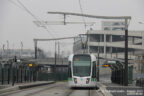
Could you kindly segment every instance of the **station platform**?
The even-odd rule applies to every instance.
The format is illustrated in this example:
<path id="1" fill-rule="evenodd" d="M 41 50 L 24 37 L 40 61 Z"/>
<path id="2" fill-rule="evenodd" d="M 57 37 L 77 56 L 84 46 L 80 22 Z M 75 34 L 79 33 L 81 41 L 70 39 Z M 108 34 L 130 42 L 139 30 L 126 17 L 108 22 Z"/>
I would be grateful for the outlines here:
<path id="1" fill-rule="evenodd" d="M 53 81 L 38 81 L 34 82 L 30 82 L 20 83 L 15 83 L 15 85 L 14 86 L 10 85 L 0 85 L 0 94 L 7 92 L 18 90 L 25 89 L 25 88 L 29 88 L 39 86 L 51 84 L 56 83 Z"/>
<path id="2" fill-rule="evenodd" d="M 136 86 L 133 84 L 132 84 L 128 86 L 123 86 L 118 84 L 112 83 L 108 83 L 98 82 L 98 86 L 103 94 L 105 95 L 103 96 L 144 96 L 144 88 L 142 87 Z"/>

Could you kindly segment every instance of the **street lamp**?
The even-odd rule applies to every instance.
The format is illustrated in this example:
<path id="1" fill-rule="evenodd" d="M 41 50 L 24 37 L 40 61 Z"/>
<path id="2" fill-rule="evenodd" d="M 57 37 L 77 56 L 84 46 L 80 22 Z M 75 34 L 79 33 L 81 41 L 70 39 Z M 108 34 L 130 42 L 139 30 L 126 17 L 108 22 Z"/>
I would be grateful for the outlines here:
<path id="1" fill-rule="evenodd" d="M 99 65 L 100 60 L 99 62 L 100 57 L 99 59 L 100 52 L 100 48 L 99 47 L 100 47 L 99 43 L 101 42 L 98 42 L 98 49 L 97 52 L 98 50 L 97 54 L 98 52 L 97 56 L 98 60 L 97 61 L 97 70 L 98 68 L 97 75 L 97 81 L 99 81 L 99 70 L 100 72 L 99 68 L 100 70 Z"/>
<path id="2" fill-rule="evenodd" d="M 7 58 L 9 58 L 9 41 L 7 39 Z"/>
<path id="3" fill-rule="evenodd" d="M 21 46 L 20 57 L 22 57 L 23 46 L 23 42 L 21 40 L 21 44 L 20 42 Z"/>

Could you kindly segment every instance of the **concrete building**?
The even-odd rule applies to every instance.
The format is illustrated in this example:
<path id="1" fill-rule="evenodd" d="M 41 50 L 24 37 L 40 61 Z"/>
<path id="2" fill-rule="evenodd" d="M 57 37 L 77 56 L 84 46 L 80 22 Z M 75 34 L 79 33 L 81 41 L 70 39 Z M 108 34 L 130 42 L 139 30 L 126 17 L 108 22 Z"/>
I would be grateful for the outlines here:
<path id="1" fill-rule="evenodd" d="M 102 24 L 102 30 L 92 30 L 94 29 L 88 30 L 86 34 L 88 34 L 88 40 L 87 37 L 79 38 L 81 37 L 76 37 L 75 40 L 73 48 L 73 52 L 76 53 L 92 53 L 96 56 L 97 56 L 99 52 L 100 62 L 100 75 L 110 74 L 111 72 L 112 71 L 108 68 L 103 68 L 102 65 L 104 62 L 105 59 L 123 59 L 122 60 L 124 59 L 125 43 L 125 26 L 124 22 L 120 21 L 103 21 Z M 129 60 L 129 63 L 134 65 L 136 69 L 138 70 L 142 70 L 136 68 L 141 68 L 139 67 L 143 64 L 136 65 L 138 64 L 134 62 L 134 61 L 137 56 L 137 54 L 136 56 L 137 51 L 144 51 L 144 31 L 140 31 L 130 30 L 128 32 L 128 58 L 132 60 Z M 85 43 L 84 42 L 87 41 L 86 46 L 85 44 L 86 48 L 85 50 L 84 47 L 83 47 Z M 101 58 L 106 58 L 104 59 Z M 82 42 L 83 41 L 83 44 Z"/>
<path id="2" fill-rule="evenodd" d="M 143 74 L 144 77 L 144 51 L 137 51 L 135 54 L 136 58 L 135 59 L 135 66 L 134 67 L 136 72 L 142 74 Z"/>
<path id="3" fill-rule="evenodd" d="M 102 30 L 109 31 L 124 31 L 125 29 L 125 22 L 121 21 L 102 21 Z"/>
<path id="4" fill-rule="evenodd" d="M 124 53 L 125 45 L 124 47 L 125 41 L 124 43 L 125 37 L 125 31 L 124 33 L 125 26 L 124 22 L 120 21 L 103 21 L 102 24 L 102 30 L 89 30 L 87 31 L 88 37 L 88 41 L 86 45 L 86 51 L 84 52 L 91 53 L 92 53 L 96 55 L 98 54 L 98 50 L 99 48 L 100 57 L 105 58 L 115 58 L 124 59 Z M 144 50 L 144 31 L 135 31 L 129 30 L 128 35 L 128 55 L 129 59 L 134 59 L 135 57 L 135 51 L 140 50 Z M 83 52 L 82 49 L 83 44 L 81 44 L 80 36 L 78 40 L 78 38 L 75 40 L 73 49 L 74 53 L 81 53 Z"/>

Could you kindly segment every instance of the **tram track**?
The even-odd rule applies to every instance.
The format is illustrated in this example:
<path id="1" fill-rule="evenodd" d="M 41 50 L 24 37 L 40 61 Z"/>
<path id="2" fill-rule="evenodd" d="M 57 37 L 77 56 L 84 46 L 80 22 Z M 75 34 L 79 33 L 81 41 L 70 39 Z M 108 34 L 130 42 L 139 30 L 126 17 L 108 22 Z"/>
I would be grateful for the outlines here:
<path id="1" fill-rule="evenodd" d="M 93 89 L 89 89 L 88 92 L 88 96 L 105 96 L 103 94 L 98 91 L 100 90 Z"/>
<path id="2" fill-rule="evenodd" d="M 46 86 L 36 87 L 24 89 L 14 91 L 5 93 L 6 94 L 0 94 L 0 96 L 54 96 L 58 95 L 59 96 L 102 96 L 104 95 L 99 95 L 99 93 L 100 89 L 99 91 L 95 89 L 81 88 L 77 88 L 73 89 L 69 88 L 67 84 L 65 83 L 63 83 L 59 82 L 59 83 L 47 85 Z"/>
<path id="3" fill-rule="evenodd" d="M 91 90 L 89 88 L 88 92 L 88 96 L 91 96 Z"/>
<path id="4" fill-rule="evenodd" d="M 68 93 L 63 96 L 102 96 L 104 95 L 100 95 L 96 89 L 82 88 L 78 88 L 74 89 L 68 91 L 70 92 L 66 92 Z"/>
<path id="5" fill-rule="evenodd" d="M 33 87 L 31 88 L 21 89 L 10 91 L 3 93 L 0 94 L 0 96 L 8 96 L 19 93 L 25 91 L 33 90 L 34 89 L 38 89 L 39 87 Z M 61 85 L 63 84 L 57 85 L 53 84 L 55 85 L 51 84 L 49 85 L 47 85 L 41 86 L 42 89 L 37 91 L 38 92 L 31 93 L 27 95 L 24 96 L 30 96 L 35 93 L 35 94 L 39 92 L 47 90 Z"/>
<path id="6" fill-rule="evenodd" d="M 60 85 L 56 85 L 54 86 L 53 86 L 43 89 L 40 90 L 32 93 L 30 93 L 24 96 L 31 96 L 41 92 L 45 91 L 49 89 L 52 89 L 59 86 Z M 62 84 L 61 83 L 61 85 L 62 85 Z"/>
<path id="7" fill-rule="evenodd" d="M 88 92 L 88 96 L 93 96 L 93 91 L 97 91 L 93 89 L 89 89 Z"/>
<path id="8" fill-rule="evenodd" d="M 67 87 L 63 84 L 60 85 L 56 86 L 42 90 L 32 93 L 25 95 L 26 96 L 35 96 L 37 94 L 43 93 L 44 91 L 48 91 L 47 90 L 51 92 L 52 93 L 54 93 L 50 95 L 55 96 L 55 94 L 61 94 L 63 96 L 70 96 L 74 90 L 71 89 Z M 59 92 L 61 88 L 62 90 L 64 87 L 64 92 L 62 93 Z M 54 89 L 57 89 L 57 92 L 54 91 Z M 48 89 L 49 89 L 50 90 L 48 90 Z"/>
<path id="9" fill-rule="evenodd" d="M 69 89 L 64 96 L 70 96 L 74 91 L 75 90 Z"/>

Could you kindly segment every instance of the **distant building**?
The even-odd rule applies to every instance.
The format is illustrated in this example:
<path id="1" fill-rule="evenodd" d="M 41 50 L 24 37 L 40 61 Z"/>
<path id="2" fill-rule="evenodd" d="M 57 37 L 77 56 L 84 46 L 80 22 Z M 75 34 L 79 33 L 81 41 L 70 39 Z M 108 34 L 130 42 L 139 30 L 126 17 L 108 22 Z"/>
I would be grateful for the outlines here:
<path id="1" fill-rule="evenodd" d="M 31 49 L 7 49 L 3 50 L 0 50 L 0 58 L 14 58 L 12 57 L 17 56 L 19 58 L 35 58 L 35 50 Z M 37 57 L 38 59 L 43 58 L 41 59 L 47 58 L 46 54 L 42 49 L 38 48 L 37 51 Z"/>
<path id="2" fill-rule="evenodd" d="M 30 49 L 21 49 L 23 50 L 19 49 L 10 49 L 6 50 L 0 50 L 0 58 L 14 58 L 12 57 L 17 56 L 19 58 L 34 58 L 35 55 L 34 50 Z"/>

